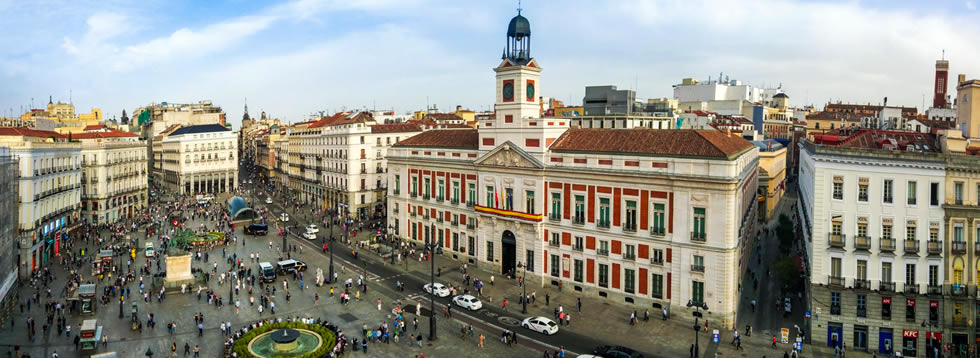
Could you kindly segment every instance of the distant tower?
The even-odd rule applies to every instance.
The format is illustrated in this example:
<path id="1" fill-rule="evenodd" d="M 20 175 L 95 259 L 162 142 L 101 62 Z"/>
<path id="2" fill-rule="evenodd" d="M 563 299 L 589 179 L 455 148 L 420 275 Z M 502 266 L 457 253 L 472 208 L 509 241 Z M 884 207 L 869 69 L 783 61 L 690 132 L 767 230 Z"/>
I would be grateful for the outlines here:
<path id="1" fill-rule="evenodd" d="M 935 68 L 935 83 L 933 103 L 933 108 L 945 108 L 947 105 L 946 96 L 947 82 L 948 78 L 949 62 L 946 60 L 942 59 L 936 61 Z"/>
<path id="2" fill-rule="evenodd" d="M 251 125 L 252 123 L 251 119 L 248 113 L 247 101 L 244 106 L 244 112 L 242 120 L 242 125 L 243 127 L 247 127 Z"/>
<path id="3" fill-rule="evenodd" d="M 125 110 L 126 109 L 122 110 L 122 115 L 120 120 L 121 122 L 121 124 L 127 124 L 129 123 L 129 119 Z"/>

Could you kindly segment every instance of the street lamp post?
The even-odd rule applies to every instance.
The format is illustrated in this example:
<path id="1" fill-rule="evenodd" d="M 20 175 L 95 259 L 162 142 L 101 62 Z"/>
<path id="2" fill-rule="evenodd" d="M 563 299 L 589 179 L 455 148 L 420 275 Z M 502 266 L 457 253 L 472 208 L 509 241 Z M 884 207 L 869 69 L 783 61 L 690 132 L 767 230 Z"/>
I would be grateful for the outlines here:
<path id="1" fill-rule="evenodd" d="M 437 339 L 436 332 L 436 314 L 434 309 L 435 289 L 435 281 L 434 250 L 435 246 L 434 243 L 429 243 L 428 246 L 429 251 L 430 269 L 430 331 L 429 340 L 432 341 Z"/>
<path id="2" fill-rule="evenodd" d="M 693 328 L 695 332 L 695 343 L 692 354 L 694 358 L 699 358 L 699 332 L 701 328 L 697 319 L 702 316 L 700 309 L 708 310 L 707 304 L 702 302 L 700 303 L 696 303 L 691 300 L 690 299 L 686 306 L 690 308 L 693 307 L 697 311 L 691 314 L 695 317 Z"/>
<path id="3" fill-rule="evenodd" d="M 522 305 L 522 314 L 527 314 L 527 300 L 526 287 L 527 283 L 526 281 L 527 265 L 519 262 L 517 265 L 518 268 L 523 268 L 523 276 L 521 282 L 522 289 L 523 291 L 521 299 Z"/>

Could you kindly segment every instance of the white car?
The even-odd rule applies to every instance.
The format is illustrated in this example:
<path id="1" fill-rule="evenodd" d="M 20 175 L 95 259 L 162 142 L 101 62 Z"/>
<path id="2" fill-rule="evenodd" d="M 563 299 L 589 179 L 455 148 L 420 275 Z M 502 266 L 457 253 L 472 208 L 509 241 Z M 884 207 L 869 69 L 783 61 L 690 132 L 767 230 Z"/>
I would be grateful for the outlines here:
<path id="1" fill-rule="evenodd" d="M 541 316 L 535 317 L 530 317 L 524 320 L 521 325 L 525 328 L 547 335 L 552 335 L 557 333 L 559 329 L 558 325 L 552 320 L 548 318 Z"/>
<path id="2" fill-rule="evenodd" d="M 285 213 L 281 213 L 280 217 L 280 221 L 283 222 L 289 222 L 289 216 L 288 214 L 284 212 Z"/>
<path id="3" fill-rule="evenodd" d="M 478 310 L 482 308 L 482 302 L 477 298 L 471 295 L 459 295 L 452 298 L 454 304 L 472 311 Z"/>
<path id="4" fill-rule="evenodd" d="M 266 204 L 272 204 L 273 202 L 272 198 L 271 197 L 267 197 L 265 201 Z"/>
<path id="5" fill-rule="evenodd" d="M 306 232 L 315 234 L 319 232 L 317 225 L 315 224 L 309 224 L 306 228 Z"/>
<path id="6" fill-rule="evenodd" d="M 435 291 L 434 295 L 438 297 L 448 297 L 450 294 L 450 290 L 444 285 L 440 283 L 434 283 Z M 427 293 L 433 294 L 433 290 L 430 283 L 423 286 L 423 290 Z"/>
<path id="7" fill-rule="evenodd" d="M 302 235 L 305 239 L 312 240 L 316 240 L 316 234 L 307 232 Z"/>

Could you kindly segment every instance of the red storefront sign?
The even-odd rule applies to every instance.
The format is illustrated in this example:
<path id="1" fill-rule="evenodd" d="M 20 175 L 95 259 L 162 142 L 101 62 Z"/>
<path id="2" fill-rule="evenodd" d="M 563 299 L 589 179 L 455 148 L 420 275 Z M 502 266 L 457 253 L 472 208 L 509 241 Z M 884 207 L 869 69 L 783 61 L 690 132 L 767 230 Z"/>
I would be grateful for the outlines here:
<path id="1" fill-rule="evenodd" d="M 882 300 L 882 304 L 886 305 L 890 305 L 891 303 L 891 298 L 889 297 L 883 297 Z"/>
<path id="2" fill-rule="evenodd" d="M 926 339 L 928 339 L 933 340 L 931 339 L 938 340 L 942 341 L 942 333 L 940 332 L 927 332 Z"/>
<path id="3" fill-rule="evenodd" d="M 903 337 L 908 338 L 918 338 L 919 332 L 914 330 L 903 330 Z"/>
<path id="4" fill-rule="evenodd" d="M 938 301 L 930 301 L 930 308 L 938 308 Z"/>
<path id="5" fill-rule="evenodd" d="M 915 305 L 915 300 L 913 299 L 907 299 L 906 302 L 907 306 L 912 307 L 916 306 Z"/>

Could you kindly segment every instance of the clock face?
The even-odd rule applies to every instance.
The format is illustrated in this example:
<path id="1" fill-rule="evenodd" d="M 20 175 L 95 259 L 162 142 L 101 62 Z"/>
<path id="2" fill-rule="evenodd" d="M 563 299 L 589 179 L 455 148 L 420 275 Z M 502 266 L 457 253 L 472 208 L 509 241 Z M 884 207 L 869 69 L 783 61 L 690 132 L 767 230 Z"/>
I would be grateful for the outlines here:
<path id="1" fill-rule="evenodd" d="M 503 85 L 502 94 L 505 99 L 512 99 L 514 95 L 514 88 L 513 83 L 508 82 Z"/>
<path id="2" fill-rule="evenodd" d="M 534 98 L 534 84 L 532 83 L 527 83 L 526 94 L 526 96 L 529 100 Z"/>

